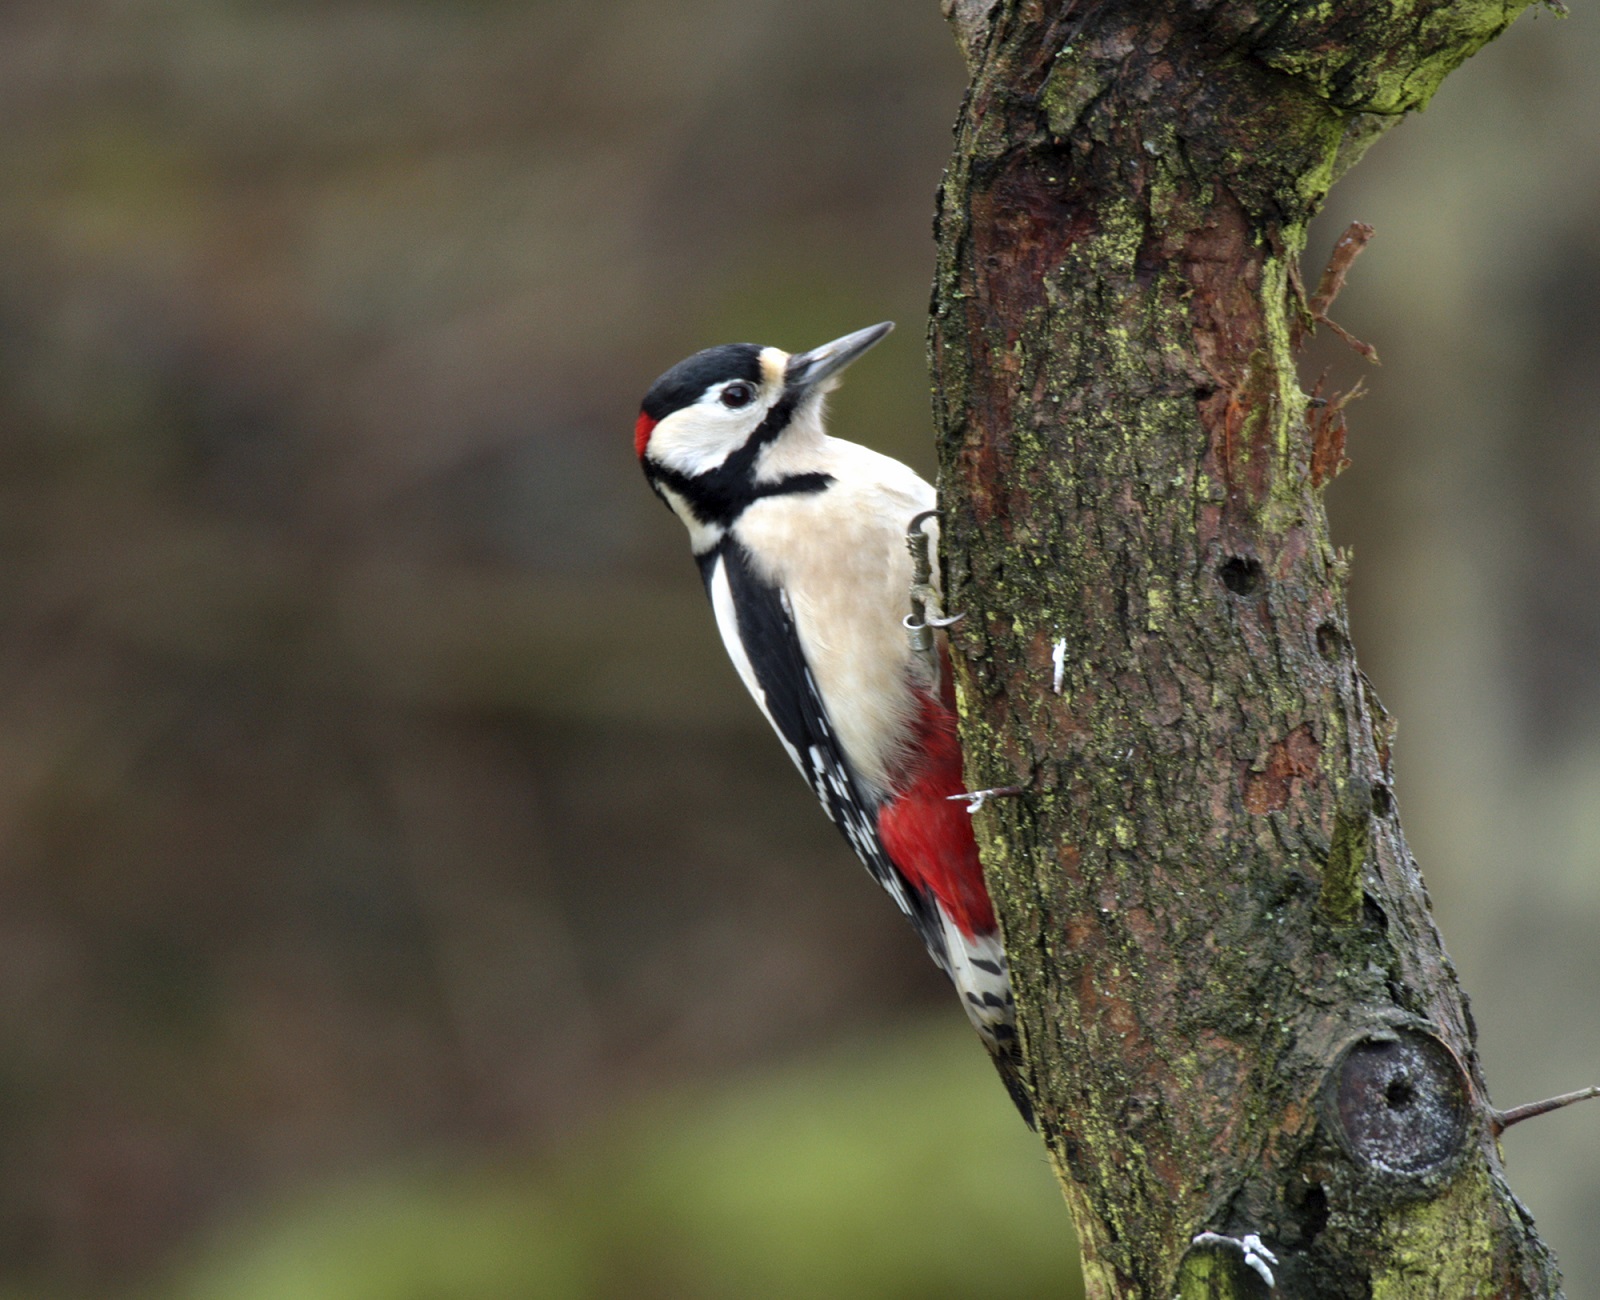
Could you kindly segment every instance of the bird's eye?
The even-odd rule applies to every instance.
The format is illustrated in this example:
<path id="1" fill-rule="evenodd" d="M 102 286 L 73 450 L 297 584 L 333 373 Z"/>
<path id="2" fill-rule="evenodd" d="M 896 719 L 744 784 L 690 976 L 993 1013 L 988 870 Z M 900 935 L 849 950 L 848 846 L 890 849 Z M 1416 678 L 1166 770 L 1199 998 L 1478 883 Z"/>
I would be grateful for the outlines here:
<path id="1" fill-rule="evenodd" d="M 722 391 L 719 399 L 723 405 L 731 409 L 741 408 L 749 404 L 755 396 L 755 390 L 751 384 L 741 381 L 737 381 L 727 385 Z"/>

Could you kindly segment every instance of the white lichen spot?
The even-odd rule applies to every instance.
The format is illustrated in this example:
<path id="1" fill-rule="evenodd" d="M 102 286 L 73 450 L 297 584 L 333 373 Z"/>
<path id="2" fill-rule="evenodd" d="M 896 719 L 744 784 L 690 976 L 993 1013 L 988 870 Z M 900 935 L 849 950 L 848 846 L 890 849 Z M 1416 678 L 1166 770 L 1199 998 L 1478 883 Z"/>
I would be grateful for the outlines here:
<path id="1" fill-rule="evenodd" d="M 1054 644 L 1051 657 L 1053 670 L 1052 679 L 1052 689 L 1055 694 L 1060 695 L 1063 689 L 1065 664 L 1066 638 L 1059 638 Z"/>

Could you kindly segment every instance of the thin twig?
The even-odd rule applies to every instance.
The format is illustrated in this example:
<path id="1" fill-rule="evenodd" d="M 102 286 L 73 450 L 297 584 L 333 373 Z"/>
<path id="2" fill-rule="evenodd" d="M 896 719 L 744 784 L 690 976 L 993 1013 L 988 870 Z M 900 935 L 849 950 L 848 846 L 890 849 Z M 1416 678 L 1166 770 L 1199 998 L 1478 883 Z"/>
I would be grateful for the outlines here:
<path id="1" fill-rule="evenodd" d="M 1381 364 L 1376 348 L 1360 340 L 1330 318 L 1327 313 L 1343 288 L 1353 264 L 1375 234 L 1372 225 L 1353 221 L 1335 244 L 1315 292 L 1305 304 L 1305 311 L 1294 323 L 1291 329 L 1291 344 L 1297 350 L 1305 336 L 1319 323 L 1324 324 L 1349 346 L 1375 364 Z M 1297 292 L 1303 296 L 1304 291 L 1296 274 L 1294 279 Z"/>
<path id="2" fill-rule="evenodd" d="M 1371 240 L 1375 232 L 1371 225 L 1361 222 L 1352 222 L 1335 244 L 1309 306 L 1313 316 L 1321 321 L 1343 288 L 1353 263 Z"/>
<path id="3" fill-rule="evenodd" d="M 1600 1097 L 1600 1084 L 1540 1101 L 1515 1107 L 1502 1111 L 1491 1111 L 1491 1125 L 1496 1138 L 1507 1128 L 1522 1121 L 1548 1113 L 1582 1101 Z"/>

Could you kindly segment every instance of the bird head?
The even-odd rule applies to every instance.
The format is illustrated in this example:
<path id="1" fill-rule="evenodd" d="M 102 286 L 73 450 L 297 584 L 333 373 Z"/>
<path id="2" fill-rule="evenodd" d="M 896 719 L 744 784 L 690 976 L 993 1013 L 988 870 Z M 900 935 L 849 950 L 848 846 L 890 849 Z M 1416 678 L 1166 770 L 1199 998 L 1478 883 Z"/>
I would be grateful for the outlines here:
<path id="1" fill-rule="evenodd" d="M 753 472 L 758 453 L 794 428 L 819 427 L 821 399 L 835 386 L 841 371 L 885 336 L 894 326 L 884 322 L 849 334 L 802 353 L 790 354 L 780 349 L 744 343 L 722 345 L 696 353 L 665 372 L 647 392 L 635 425 L 635 451 L 653 483 L 661 474 L 691 479 L 731 471 Z"/>

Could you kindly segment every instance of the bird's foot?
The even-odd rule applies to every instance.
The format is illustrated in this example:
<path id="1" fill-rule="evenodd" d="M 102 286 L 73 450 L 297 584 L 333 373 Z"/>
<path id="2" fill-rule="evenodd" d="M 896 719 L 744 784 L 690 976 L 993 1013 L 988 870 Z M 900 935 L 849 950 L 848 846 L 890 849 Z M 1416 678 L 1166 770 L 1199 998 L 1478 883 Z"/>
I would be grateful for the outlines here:
<path id="1" fill-rule="evenodd" d="M 1192 1240 L 1191 1245 L 1229 1246 L 1238 1249 L 1243 1254 L 1243 1262 L 1259 1276 L 1269 1288 L 1275 1286 L 1275 1278 L 1271 1267 L 1279 1262 L 1277 1256 L 1264 1245 L 1258 1234 L 1250 1233 L 1239 1239 L 1208 1231 L 1196 1235 Z"/>

